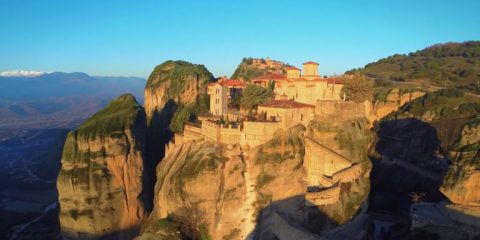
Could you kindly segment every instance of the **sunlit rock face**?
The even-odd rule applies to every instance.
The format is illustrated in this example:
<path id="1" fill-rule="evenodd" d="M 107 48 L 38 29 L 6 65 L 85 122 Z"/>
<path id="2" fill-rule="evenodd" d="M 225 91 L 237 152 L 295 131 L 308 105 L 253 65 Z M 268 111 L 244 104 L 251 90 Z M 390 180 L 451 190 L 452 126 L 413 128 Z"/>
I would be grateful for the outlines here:
<path id="1" fill-rule="evenodd" d="M 69 133 L 65 144 L 61 162 L 62 166 L 57 182 L 57 187 L 59 194 L 60 212 L 59 216 L 61 225 L 62 235 L 69 239 L 84 239 L 110 237 L 117 239 L 130 239 L 137 234 L 139 226 L 144 218 L 145 214 L 142 194 L 144 181 L 143 173 L 144 169 L 144 144 L 146 129 L 146 118 L 144 110 L 136 101 L 133 95 L 125 94 L 114 100 L 104 109 L 97 113 L 84 123 L 76 130 Z"/>
<path id="2" fill-rule="evenodd" d="M 137 239 L 150 239 L 161 238 L 176 239 L 180 235 L 192 237 L 208 236 L 214 239 L 285 239 L 292 237 L 299 239 L 316 239 L 322 236 L 336 236 L 344 231 L 336 231 L 337 226 L 350 222 L 366 199 L 369 188 L 368 181 L 369 166 L 366 156 L 368 141 L 368 135 L 364 137 L 366 122 L 360 119 L 360 124 L 350 127 L 341 125 L 324 132 L 312 130 L 308 134 L 320 141 L 316 136 L 329 132 L 331 137 L 338 135 L 344 137 L 340 145 L 334 140 L 328 143 L 332 149 L 346 155 L 356 163 L 362 165 L 360 173 L 338 184 L 339 190 L 335 202 L 319 205 L 307 203 L 306 197 L 308 186 L 308 165 L 303 164 L 307 155 L 323 154 L 305 145 L 304 135 L 307 131 L 303 125 L 297 125 L 287 130 L 279 129 L 272 140 L 253 148 L 219 144 L 200 139 L 184 141 L 175 137 L 176 142 L 168 145 L 165 157 L 157 168 L 157 179 L 153 212 L 142 228 L 142 235 Z M 356 225 L 364 227 L 363 223 Z"/>
<path id="3" fill-rule="evenodd" d="M 464 126 L 455 147 L 457 151 L 451 153 L 453 163 L 444 180 L 441 190 L 453 203 L 463 205 L 480 207 L 480 124 L 480 119 L 475 119 Z"/>
<path id="4" fill-rule="evenodd" d="M 188 237 L 193 238 L 207 235 L 213 239 L 220 239 L 230 234 L 240 237 L 241 233 L 243 213 L 243 205 L 245 197 L 245 183 L 242 174 L 244 170 L 244 165 L 241 159 L 239 146 L 224 146 L 201 140 L 197 140 L 182 144 L 170 145 L 165 157 L 157 168 L 157 180 L 155 188 L 155 206 L 149 219 L 144 226 L 140 240 L 150 235 L 158 238 L 171 236 L 167 239 L 175 239 L 175 233 L 180 230 Z M 167 224 L 171 218 L 175 221 L 173 227 Z"/>
<path id="5" fill-rule="evenodd" d="M 397 110 L 405 104 L 423 96 L 426 93 L 421 90 L 417 89 L 407 91 L 401 89 L 395 88 L 382 95 L 380 93 L 375 97 L 375 101 L 373 102 L 371 116 L 369 116 L 369 121 L 373 122 L 380 119 Z"/>
<path id="6" fill-rule="evenodd" d="M 183 61 L 173 61 L 169 60 L 155 67 L 155 68 L 150 75 L 145 90 L 145 108 L 148 119 L 152 119 L 155 113 L 160 111 L 170 99 L 177 104 L 192 104 L 197 102 L 202 97 L 207 97 L 206 92 L 206 85 L 213 80 L 213 76 L 204 66 Z"/>
<path id="7" fill-rule="evenodd" d="M 195 105 L 195 110 L 204 109 L 208 112 L 209 105 L 208 102 L 209 98 L 206 92 L 207 88 L 207 84 L 214 80 L 213 75 L 202 65 L 194 64 L 184 61 L 175 61 L 169 60 L 155 67 L 149 77 L 145 89 L 145 107 L 147 118 L 147 143 L 145 147 L 146 151 L 146 173 L 147 181 L 145 194 L 149 200 L 145 206 L 147 211 L 151 211 L 153 207 L 154 189 L 156 178 L 155 168 L 163 157 L 165 156 L 164 151 L 165 147 L 173 136 L 169 126 L 175 113 L 182 107 L 188 105 Z"/>

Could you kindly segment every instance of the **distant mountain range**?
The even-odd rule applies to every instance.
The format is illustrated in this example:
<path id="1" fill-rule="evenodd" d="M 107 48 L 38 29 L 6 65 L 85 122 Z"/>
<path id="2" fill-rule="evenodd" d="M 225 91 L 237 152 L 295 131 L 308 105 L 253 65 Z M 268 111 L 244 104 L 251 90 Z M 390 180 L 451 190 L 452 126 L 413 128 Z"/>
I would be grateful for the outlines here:
<path id="1" fill-rule="evenodd" d="M 130 77 L 108 77 L 90 76 L 83 72 L 69 73 L 58 72 L 48 73 L 29 71 L 11 71 L 0 74 L 0 128 L 49 128 L 56 127 L 73 128 L 100 109 L 113 98 L 128 91 L 137 97 L 138 102 L 143 103 L 143 90 L 146 82 L 144 78 Z"/>

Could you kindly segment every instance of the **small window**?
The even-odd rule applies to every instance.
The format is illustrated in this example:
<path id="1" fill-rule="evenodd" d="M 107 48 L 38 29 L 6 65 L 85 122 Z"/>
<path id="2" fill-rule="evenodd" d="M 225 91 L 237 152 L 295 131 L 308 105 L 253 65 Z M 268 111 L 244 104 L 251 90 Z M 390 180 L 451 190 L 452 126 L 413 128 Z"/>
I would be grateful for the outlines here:
<path id="1" fill-rule="evenodd" d="M 301 121 L 303 121 L 303 114 L 301 114 Z"/>

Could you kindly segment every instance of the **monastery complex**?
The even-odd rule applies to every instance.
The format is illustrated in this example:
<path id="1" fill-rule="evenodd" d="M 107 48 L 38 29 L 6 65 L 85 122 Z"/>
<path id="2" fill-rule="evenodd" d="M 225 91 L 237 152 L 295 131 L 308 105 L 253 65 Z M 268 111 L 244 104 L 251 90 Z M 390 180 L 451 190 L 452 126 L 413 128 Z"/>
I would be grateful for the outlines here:
<path id="1" fill-rule="evenodd" d="M 267 87 L 274 83 L 274 99 L 258 106 L 255 114 L 242 112 L 232 107 L 232 102 L 239 97 L 248 84 L 242 80 L 222 78 L 215 82 L 208 85 L 207 93 L 210 97 L 210 115 L 199 117 L 198 122 L 190 122 L 185 125 L 183 134 L 175 134 L 175 145 L 197 139 L 205 139 L 221 144 L 238 144 L 243 148 L 253 148 L 265 143 L 273 138 L 276 131 L 280 129 L 286 130 L 298 124 L 308 125 L 311 120 L 321 117 L 334 117 L 342 121 L 367 116 L 370 110 L 368 102 L 359 103 L 344 101 L 339 94 L 343 86 L 343 81 L 335 78 L 324 78 L 319 76 L 317 62 L 305 62 L 303 66 L 303 75 L 301 70 L 293 66 L 287 67 L 285 75 L 274 73 L 252 79 L 251 84 Z M 305 149 L 305 155 L 304 166 L 307 171 L 308 179 L 306 179 L 308 186 L 306 198 L 312 205 L 328 205 L 338 201 L 340 193 L 338 184 L 355 180 L 362 172 L 361 167 L 310 137 L 304 135 Z M 166 147 L 168 152 L 170 147 Z"/>

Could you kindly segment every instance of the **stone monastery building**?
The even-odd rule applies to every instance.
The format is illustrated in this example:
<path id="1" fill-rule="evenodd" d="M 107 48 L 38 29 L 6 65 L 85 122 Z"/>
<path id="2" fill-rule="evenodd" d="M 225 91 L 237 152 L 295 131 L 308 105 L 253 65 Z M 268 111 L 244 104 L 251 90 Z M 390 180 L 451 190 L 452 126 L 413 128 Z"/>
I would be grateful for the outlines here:
<path id="1" fill-rule="evenodd" d="M 203 139 L 222 144 L 240 144 L 240 146 L 252 148 L 265 143 L 273 138 L 275 132 L 281 129 L 286 130 L 298 124 L 308 126 L 310 121 L 319 116 L 338 116 L 342 119 L 361 116 L 366 116 L 366 105 L 343 101 L 339 94 L 344 82 L 334 78 L 323 78 L 318 75 L 318 64 L 314 62 L 305 62 L 303 66 L 303 75 L 300 69 L 293 66 L 288 67 L 285 74 L 271 74 L 253 79 L 251 83 L 265 87 L 274 84 L 274 99 L 258 106 L 256 112 L 252 113 L 242 112 L 232 106 L 247 86 L 246 82 L 236 79 L 220 78 L 217 82 L 209 84 L 207 91 L 210 97 L 210 115 L 200 117 L 196 123 L 190 122 L 186 124 L 182 135 L 175 134 L 175 144 L 197 139 Z M 340 194 L 339 183 L 352 181 L 358 177 L 361 173 L 360 165 L 356 164 L 308 136 L 304 136 L 306 151 L 304 165 L 307 170 L 308 180 L 308 187 L 305 198 L 314 205 L 327 205 L 337 202 Z M 170 151 L 168 146 L 166 152 Z"/>
<path id="2" fill-rule="evenodd" d="M 318 75 L 318 64 L 310 61 L 303 64 L 303 75 L 300 69 L 293 66 L 288 67 L 285 74 L 270 74 L 253 79 L 251 83 L 265 87 L 274 84 L 274 99 L 259 106 L 253 115 L 241 111 L 232 106 L 237 102 L 247 85 L 243 80 L 235 79 L 220 78 L 217 82 L 212 83 L 207 86 L 207 92 L 210 97 L 210 116 L 199 117 L 200 123 L 186 125 L 183 137 L 187 139 L 203 137 L 219 143 L 228 144 L 238 144 L 245 146 L 254 147 L 264 143 L 271 139 L 276 131 L 280 129 L 287 129 L 300 123 L 307 126 L 310 121 L 315 118 L 316 111 L 322 111 L 326 102 L 342 102 L 340 91 L 343 86 L 343 82 L 334 78 L 323 78 Z"/>
<path id="3" fill-rule="evenodd" d="M 301 74 L 301 70 L 293 66 L 288 67 L 286 70 L 286 76 L 276 74 L 272 74 L 253 79 L 252 83 L 262 86 L 267 86 L 269 82 L 273 81 L 275 85 L 275 96 L 276 100 L 280 100 L 284 94 L 288 99 L 307 104 L 315 105 L 317 100 L 341 100 L 340 91 L 343 86 L 343 81 L 339 80 L 334 77 L 330 78 L 324 78 L 318 75 L 318 65 L 320 64 L 310 61 L 303 64 L 303 74 Z"/>

